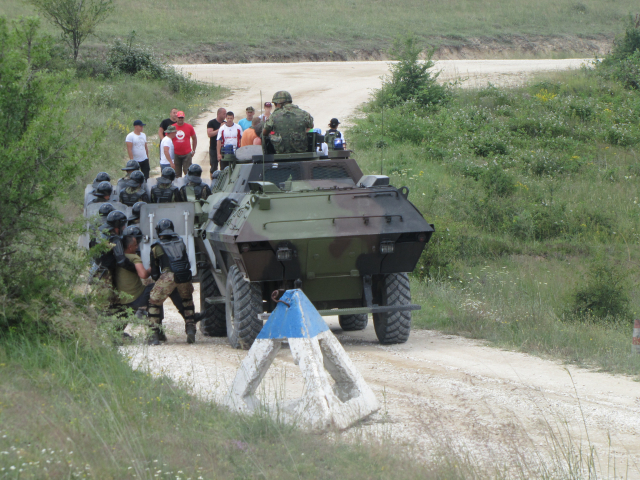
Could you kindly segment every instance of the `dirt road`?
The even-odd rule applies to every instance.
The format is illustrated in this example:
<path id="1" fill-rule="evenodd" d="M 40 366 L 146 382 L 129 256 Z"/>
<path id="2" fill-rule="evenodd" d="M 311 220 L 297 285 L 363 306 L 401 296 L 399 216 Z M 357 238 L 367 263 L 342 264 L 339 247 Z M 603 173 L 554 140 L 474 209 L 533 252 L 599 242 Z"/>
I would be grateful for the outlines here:
<path id="1" fill-rule="evenodd" d="M 279 90 L 289 90 L 295 103 L 312 114 L 316 125 L 324 130 L 331 118 L 336 117 L 347 127 L 358 106 L 367 101 L 372 90 L 380 87 L 380 77 L 388 73 L 388 62 L 311 62 L 307 63 L 243 64 L 228 65 L 220 64 L 184 65 L 177 67 L 197 79 L 222 85 L 232 90 L 232 95 L 213 107 L 211 111 L 203 113 L 197 121 L 196 133 L 200 142 L 196 160 L 208 166 L 208 150 L 205 146 L 207 121 L 215 116 L 215 111 L 219 106 L 235 112 L 237 121 L 245 117 L 245 108 L 250 105 L 260 111 L 262 90 L 262 102 L 271 100 L 273 94 Z M 567 59 L 563 60 L 444 60 L 436 62 L 435 69 L 442 72 L 439 78 L 443 81 L 463 80 L 462 86 L 481 86 L 491 83 L 497 85 L 519 85 L 533 73 L 578 68 L 590 59 Z"/>
<path id="2" fill-rule="evenodd" d="M 442 448 L 469 455 L 474 461 L 488 467 L 503 464 L 514 470 L 519 464 L 539 468 L 528 476 L 537 476 L 541 469 L 562 469 L 569 476 L 569 457 L 588 454 L 594 446 L 596 469 L 605 477 L 620 476 L 640 479 L 640 384 L 624 377 L 598 373 L 523 354 L 486 347 L 482 343 L 428 331 L 413 331 L 407 345 L 379 346 L 371 325 L 362 332 L 342 333 L 335 318 L 328 318 L 330 326 L 383 405 L 382 410 L 367 421 L 343 434 L 387 439 L 425 459 L 434 451 Z M 248 65 L 200 65 L 184 67 L 200 79 L 213 81 L 232 87 L 233 94 L 219 104 L 241 113 L 246 105 L 259 106 L 259 88 L 267 99 L 278 89 L 290 89 L 296 103 L 310 111 L 322 126 L 332 117 L 348 118 L 367 97 L 369 89 L 375 88 L 386 68 L 384 62 L 359 63 Z M 186 346 L 182 320 L 171 306 L 166 305 L 169 343 L 156 348 L 130 347 L 126 351 L 134 366 L 148 365 L 153 372 L 162 373 L 186 384 L 195 394 L 214 400 L 223 396 L 246 352 L 230 349 L 225 339 L 198 336 L 196 345 Z M 457 61 L 437 62 L 446 80 L 461 75 L 478 85 L 490 81 L 497 84 L 518 83 L 534 71 L 578 67 L 581 60 L 529 61 Z M 301 378 L 288 350 L 283 348 L 263 383 L 262 398 L 271 402 L 275 397 L 294 398 L 302 392 Z M 198 124 L 198 135 L 202 133 L 211 114 L 206 114 Z M 202 149 L 197 160 L 207 166 Z"/>

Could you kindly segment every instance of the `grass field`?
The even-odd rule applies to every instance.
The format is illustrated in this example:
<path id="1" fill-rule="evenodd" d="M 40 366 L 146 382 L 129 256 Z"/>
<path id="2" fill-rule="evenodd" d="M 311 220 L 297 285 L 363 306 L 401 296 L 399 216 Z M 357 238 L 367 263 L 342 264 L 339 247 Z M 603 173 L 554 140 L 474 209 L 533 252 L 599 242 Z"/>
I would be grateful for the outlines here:
<path id="1" fill-rule="evenodd" d="M 629 0 L 542 0 L 534 5 L 522 0 L 511 0 L 504 2 L 480 2 L 469 0 L 436 1 L 406 0 L 398 2 L 355 0 L 330 0 L 322 2 L 306 0 L 284 0 L 279 3 L 238 1 L 221 4 L 188 0 L 177 5 L 167 0 L 141 0 L 135 3 L 116 0 L 117 11 L 99 27 L 95 37 L 87 41 L 87 45 L 97 46 L 112 43 L 114 36 L 124 37 L 134 30 L 139 41 L 153 46 L 158 52 L 174 57 L 212 61 L 279 60 L 294 58 L 326 59 L 357 58 L 356 50 L 372 53 L 386 51 L 396 36 L 412 32 L 431 45 L 459 45 L 469 38 L 496 39 L 508 49 L 513 37 L 554 36 L 559 51 L 563 51 L 562 38 L 612 38 L 624 17 L 637 11 L 637 4 Z M 32 7 L 24 1 L 1 0 L 0 15 L 11 17 L 34 14 Z"/>
<path id="2" fill-rule="evenodd" d="M 640 375 L 640 356 L 631 354 L 632 319 L 640 314 L 640 214 L 638 150 L 638 112 L 640 97 L 637 91 L 624 89 L 622 85 L 586 70 L 533 80 L 526 88 L 500 89 L 491 86 L 478 90 L 455 90 L 450 104 L 426 112 L 410 104 L 385 110 L 384 152 L 374 147 L 383 137 L 380 112 L 372 108 L 350 133 L 360 164 L 369 172 L 380 173 L 380 157 L 393 185 L 410 187 L 410 198 L 437 229 L 413 277 L 414 297 L 425 307 L 415 315 L 415 326 L 493 340 L 497 344 L 615 372 Z"/>
<path id="3" fill-rule="evenodd" d="M 88 346 L 71 340 L 47 339 L 37 334 L 14 331 L 0 338 L 0 479 L 71 478 L 122 479 L 247 479 L 251 478 L 312 479 L 394 479 L 465 478 L 465 462 L 453 456 L 434 455 L 434 462 L 429 465 L 417 464 L 389 454 L 390 445 L 366 446 L 332 441 L 323 436 L 306 434 L 296 428 L 275 423 L 262 416 L 247 417 L 235 415 L 213 404 L 200 401 L 162 377 L 132 371 L 123 356 L 115 349 L 99 345 Z"/>

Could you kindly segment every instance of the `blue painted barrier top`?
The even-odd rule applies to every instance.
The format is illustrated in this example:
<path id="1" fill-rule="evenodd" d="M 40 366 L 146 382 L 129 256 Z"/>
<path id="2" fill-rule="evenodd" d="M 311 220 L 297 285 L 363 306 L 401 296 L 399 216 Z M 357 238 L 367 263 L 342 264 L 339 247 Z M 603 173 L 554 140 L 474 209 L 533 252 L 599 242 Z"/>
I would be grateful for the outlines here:
<path id="1" fill-rule="evenodd" d="M 312 338 L 325 331 L 329 330 L 327 325 L 317 310 L 303 292 L 299 289 L 295 289 L 286 291 L 280 300 L 290 305 L 288 308 L 284 303 L 278 303 L 275 310 L 273 311 L 256 339 Z"/>

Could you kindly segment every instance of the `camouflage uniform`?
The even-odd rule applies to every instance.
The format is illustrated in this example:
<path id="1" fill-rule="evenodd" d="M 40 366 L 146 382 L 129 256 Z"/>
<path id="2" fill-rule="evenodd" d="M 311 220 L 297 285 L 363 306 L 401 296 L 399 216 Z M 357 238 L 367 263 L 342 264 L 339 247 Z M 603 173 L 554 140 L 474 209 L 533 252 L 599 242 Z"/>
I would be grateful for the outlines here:
<path id="1" fill-rule="evenodd" d="M 165 268 L 156 282 L 150 294 L 149 305 L 149 318 L 152 325 L 159 325 L 161 316 L 161 312 L 164 301 L 171 295 L 174 290 L 177 290 L 182 300 L 184 311 L 182 314 L 185 320 L 185 329 L 190 325 L 195 325 L 193 295 L 194 288 L 192 282 L 182 283 L 175 283 L 174 274 L 169 268 Z M 152 248 L 151 257 L 151 262 L 157 262 L 160 256 L 164 255 L 162 248 L 157 245 Z"/>
<path id="2" fill-rule="evenodd" d="M 307 139 L 307 133 L 308 129 L 313 128 L 314 121 L 312 116 L 307 112 L 301 109 L 296 105 L 288 103 L 274 111 L 263 127 L 263 144 L 265 138 L 269 137 L 274 149 L 277 154 L 294 153 L 302 153 L 307 151 L 308 142 Z"/>

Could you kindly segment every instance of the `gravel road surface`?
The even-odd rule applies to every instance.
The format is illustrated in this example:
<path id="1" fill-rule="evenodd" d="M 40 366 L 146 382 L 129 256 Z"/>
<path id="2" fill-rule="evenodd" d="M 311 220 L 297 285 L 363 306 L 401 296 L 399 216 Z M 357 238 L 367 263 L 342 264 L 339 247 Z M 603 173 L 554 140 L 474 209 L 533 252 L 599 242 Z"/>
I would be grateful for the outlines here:
<path id="1" fill-rule="evenodd" d="M 383 405 L 381 412 L 341 435 L 388 440 L 401 445 L 418 457 L 427 458 L 437 448 L 453 449 L 486 466 L 504 464 L 512 468 L 522 464 L 547 468 L 563 464 L 562 455 L 586 455 L 592 446 L 596 453 L 595 466 L 603 477 L 615 477 L 640 478 L 640 384 L 627 377 L 598 373 L 523 354 L 488 347 L 480 342 L 430 331 L 413 331 L 408 344 L 393 346 L 379 346 L 371 324 L 362 332 L 342 333 L 336 318 L 328 318 L 329 325 Z M 200 79 L 228 86 L 233 93 L 198 119 L 196 129 L 201 142 L 206 139 L 206 123 L 218 106 L 234 109 L 239 120 L 248 104 L 260 109 L 260 88 L 266 101 L 276 90 L 287 89 L 292 93 L 295 103 L 308 110 L 322 128 L 332 116 L 347 120 L 367 98 L 371 89 L 378 87 L 387 67 L 386 62 L 214 65 L 184 65 L 183 69 Z M 183 322 L 171 305 L 166 304 L 169 342 L 160 347 L 128 347 L 124 349 L 135 368 L 148 368 L 183 383 L 195 394 L 214 401 L 223 396 L 246 352 L 231 349 L 224 338 L 197 337 L 196 345 L 186 345 Z M 442 70 L 441 78 L 448 81 L 461 77 L 472 86 L 486 84 L 515 85 L 537 72 L 579 67 L 585 60 L 506 60 L 438 61 L 436 67 Z M 262 397 L 270 402 L 278 398 L 296 398 L 302 391 L 301 378 L 288 350 L 283 348 L 262 384 Z M 202 146 L 195 159 L 205 167 L 209 164 Z M 196 285 L 196 306 L 199 293 Z"/>

